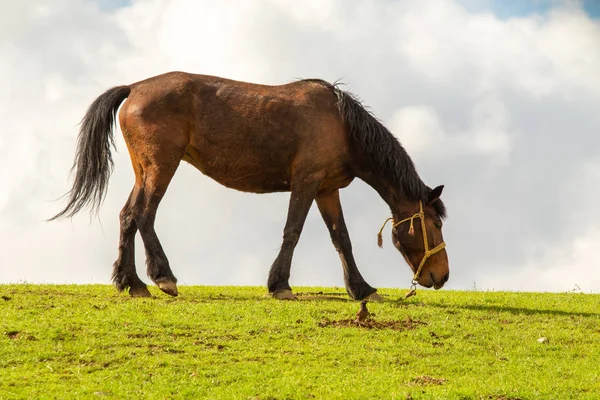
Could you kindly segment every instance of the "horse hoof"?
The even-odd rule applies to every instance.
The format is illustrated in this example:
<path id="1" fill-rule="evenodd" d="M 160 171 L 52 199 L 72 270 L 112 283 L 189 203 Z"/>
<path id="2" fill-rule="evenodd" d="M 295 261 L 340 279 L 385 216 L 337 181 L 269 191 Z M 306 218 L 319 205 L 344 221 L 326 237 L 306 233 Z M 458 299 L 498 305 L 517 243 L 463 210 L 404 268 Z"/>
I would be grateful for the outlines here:
<path id="1" fill-rule="evenodd" d="M 373 292 L 368 296 L 363 299 L 364 300 L 374 302 L 382 302 L 383 300 L 383 299 L 377 292 Z"/>
<path id="2" fill-rule="evenodd" d="M 176 297 L 178 296 L 178 291 L 176 283 L 171 281 L 161 281 L 163 282 L 158 282 L 157 284 L 160 290 L 167 294 L 171 296 Z"/>
<path id="3" fill-rule="evenodd" d="M 134 288 L 130 288 L 129 293 L 131 297 L 152 297 L 152 296 L 147 287 L 143 285 L 143 287 Z"/>
<path id="4" fill-rule="evenodd" d="M 296 300 L 296 297 L 291 290 L 284 289 L 273 293 L 272 295 L 275 299 L 282 300 Z"/>

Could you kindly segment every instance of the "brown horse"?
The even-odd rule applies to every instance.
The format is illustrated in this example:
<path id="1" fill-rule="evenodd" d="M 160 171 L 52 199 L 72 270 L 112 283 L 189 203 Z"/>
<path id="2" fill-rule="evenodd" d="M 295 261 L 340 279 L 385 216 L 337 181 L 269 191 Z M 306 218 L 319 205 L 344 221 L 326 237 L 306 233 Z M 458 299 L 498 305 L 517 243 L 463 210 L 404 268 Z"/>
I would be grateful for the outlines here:
<path id="1" fill-rule="evenodd" d="M 75 177 L 66 208 L 51 219 L 71 217 L 83 208 L 97 209 L 103 200 L 112 168 L 113 124 L 120 105 L 119 120 L 135 173 L 135 184 L 120 214 L 120 239 L 118 257 L 113 267 L 112 281 L 120 291 L 127 289 L 132 296 L 150 296 L 148 289 L 137 275 L 134 260 L 134 237 L 139 229 L 146 251 L 148 276 L 167 294 L 177 297 L 176 279 L 154 229 L 157 208 L 181 160 L 185 160 L 206 175 L 227 187 L 247 192 L 262 193 L 290 191 L 291 196 L 281 249 L 270 270 L 267 289 L 277 298 L 294 298 L 289 282 L 292 256 L 311 205 L 315 200 L 341 258 L 347 292 L 354 299 L 377 298 L 376 290 L 363 279 L 356 265 L 339 198 L 339 189 L 347 187 L 356 176 L 373 187 L 390 207 L 394 221 L 405 221 L 410 223 L 395 223 L 391 233 L 393 241 L 415 273 L 415 279 L 421 286 L 441 288 L 449 277 L 448 258 L 443 246 L 441 222 L 445 215 L 445 208 L 440 198 L 443 186 L 431 189 L 422 182 L 411 159 L 398 141 L 353 95 L 321 80 L 303 80 L 279 86 L 259 85 L 210 76 L 171 72 L 132 84 L 109 89 L 92 103 L 82 121 L 74 165 Z M 421 218 L 421 224 L 413 224 L 414 218 Z M 436 248 L 429 252 L 428 243 Z"/>

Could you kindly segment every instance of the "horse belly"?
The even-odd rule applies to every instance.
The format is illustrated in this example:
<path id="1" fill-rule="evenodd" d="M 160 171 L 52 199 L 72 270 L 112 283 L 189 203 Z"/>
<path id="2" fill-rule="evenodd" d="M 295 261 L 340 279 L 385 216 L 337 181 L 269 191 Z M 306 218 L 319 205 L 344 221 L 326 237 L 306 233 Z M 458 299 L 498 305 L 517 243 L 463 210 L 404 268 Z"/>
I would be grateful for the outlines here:
<path id="1" fill-rule="evenodd" d="M 226 187 L 245 192 L 260 193 L 282 192 L 290 190 L 290 167 L 292 160 L 282 160 L 281 154 L 267 154 L 255 151 L 247 146 L 225 146 L 221 145 L 217 148 L 206 143 L 202 146 L 188 146 L 183 160 L 189 163 L 206 175 Z"/>

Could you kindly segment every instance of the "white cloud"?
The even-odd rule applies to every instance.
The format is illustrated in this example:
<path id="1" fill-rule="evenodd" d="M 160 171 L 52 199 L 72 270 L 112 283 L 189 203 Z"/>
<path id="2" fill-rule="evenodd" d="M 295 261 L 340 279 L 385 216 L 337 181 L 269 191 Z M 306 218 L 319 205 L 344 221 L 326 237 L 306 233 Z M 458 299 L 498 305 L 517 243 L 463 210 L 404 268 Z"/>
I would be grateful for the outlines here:
<path id="1" fill-rule="evenodd" d="M 415 70 L 433 80 L 446 84 L 464 76 L 478 84 L 464 88 L 472 91 L 497 89 L 500 85 L 518 88 L 533 96 L 547 96 L 558 91 L 563 95 L 574 90 L 590 90 L 596 93 L 600 88 L 600 77 L 597 72 L 600 67 L 600 25 L 592 20 L 578 8 L 562 8 L 551 11 L 547 16 L 518 17 L 503 21 L 490 13 L 470 14 L 454 2 L 438 1 L 433 5 L 429 2 L 416 3 L 397 26 L 398 34 L 397 48 L 402 52 Z"/>
<path id="2" fill-rule="evenodd" d="M 598 271 L 597 250 L 600 239 L 600 231 L 596 229 L 591 229 L 576 236 L 560 247 L 556 248 L 547 247 L 533 251 L 531 259 L 521 265 L 519 269 L 510 274 L 499 272 L 487 272 L 483 274 L 479 274 L 474 278 L 478 289 L 484 289 L 491 288 L 499 290 L 544 291 L 566 292 L 571 291 L 580 291 L 586 293 L 600 293 L 600 275 Z"/>
<path id="3" fill-rule="evenodd" d="M 462 142 L 467 146 L 480 153 L 491 156 L 497 156 L 498 160 L 506 165 L 512 149 L 512 140 L 511 135 L 508 130 L 509 122 L 508 111 L 502 102 L 496 98 L 493 97 L 481 98 L 478 103 L 474 105 L 471 114 L 471 125 L 469 134 L 462 138 Z"/>
<path id="4" fill-rule="evenodd" d="M 506 165 L 509 161 L 513 140 L 508 128 L 508 112 L 501 102 L 493 98 L 484 98 L 474 105 L 472 110 L 469 125 L 464 132 L 454 128 L 454 132 L 444 130 L 444 123 L 432 107 L 426 105 L 405 107 L 395 112 L 392 116 L 389 126 L 408 151 L 416 157 L 431 157 L 448 159 L 467 154 L 477 154 L 486 157 L 492 162 Z"/>
<path id="5" fill-rule="evenodd" d="M 429 106 L 424 105 L 420 106 L 411 106 L 405 107 L 395 112 L 392 116 L 389 126 L 390 130 L 397 136 L 403 145 L 412 152 L 421 152 L 433 148 L 445 148 L 447 139 L 445 135 L 437 114 L 433 108 Z"/>

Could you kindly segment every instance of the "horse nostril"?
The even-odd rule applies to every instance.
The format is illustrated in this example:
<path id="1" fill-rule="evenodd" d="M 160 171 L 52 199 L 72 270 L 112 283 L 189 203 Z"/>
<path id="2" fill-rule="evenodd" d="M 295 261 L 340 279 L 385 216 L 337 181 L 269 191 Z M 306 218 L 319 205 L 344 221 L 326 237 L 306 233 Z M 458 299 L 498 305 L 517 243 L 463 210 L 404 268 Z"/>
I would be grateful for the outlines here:
<path id="1" fill-rule="evenodd" d="M 449 272 L 447 272 L 442 278 L 442 282 L 445 283 L 449 280 Z"/>

